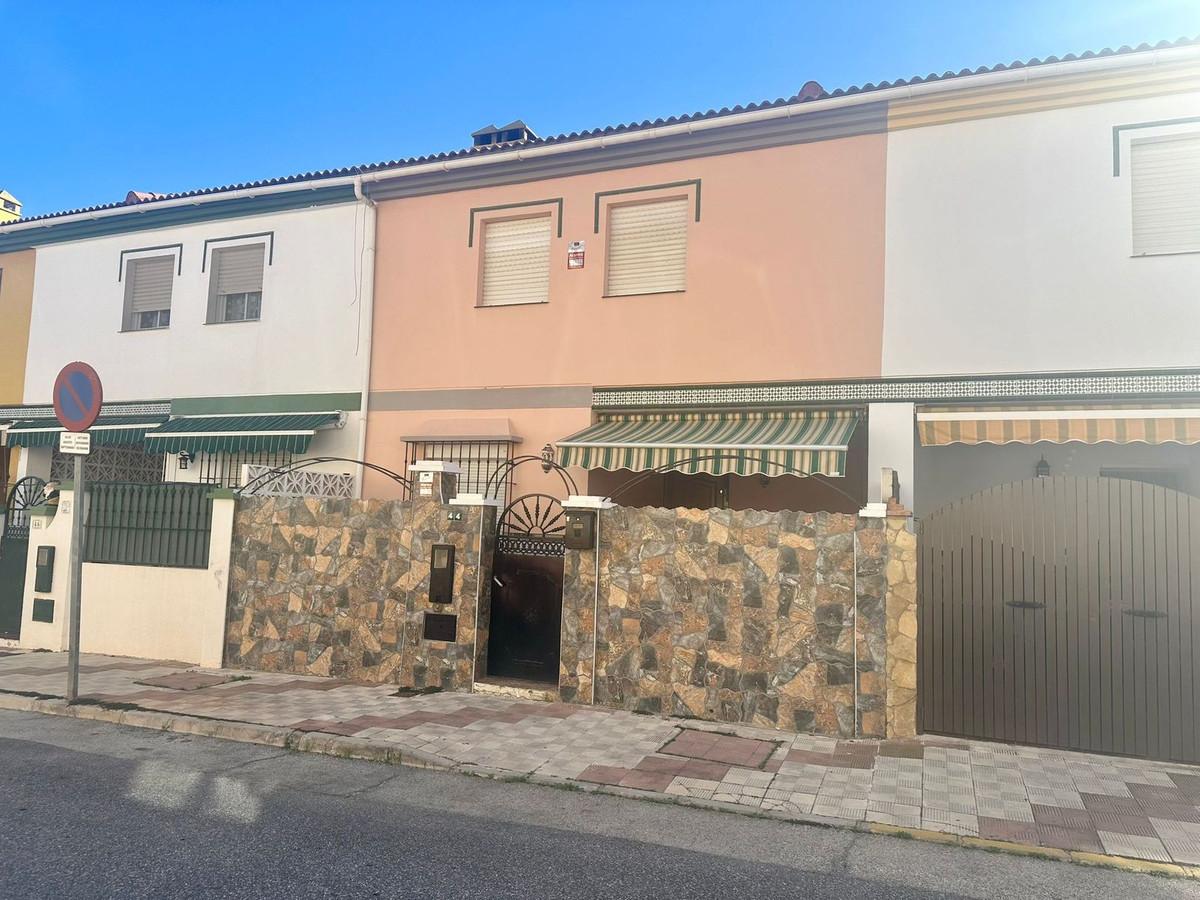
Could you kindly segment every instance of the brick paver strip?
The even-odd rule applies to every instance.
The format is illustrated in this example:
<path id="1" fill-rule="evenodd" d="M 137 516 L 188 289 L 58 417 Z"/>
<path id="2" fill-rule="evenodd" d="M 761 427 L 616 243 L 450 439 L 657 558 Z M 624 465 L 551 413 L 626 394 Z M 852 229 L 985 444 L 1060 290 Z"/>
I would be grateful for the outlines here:
<path id="1" fill-rule="evenodd" d="M 979 837 L 994 840 L 1000 840 L 1035 845 L 1039 844 L 1037 828 L 1033 823 L 1021 822 L 984 816 L 978 816 Z"/>
<path id="2" fill-rule="evenodd" d="M 1086 810 L 1078 810 L 1038 804 L 1031 804 L 1033 814 L 1035 822 L 1042 825 L 1088 830 L 1092 828 L 1092 818 Z"/>
<path id="3" fill-rule="evenodd" d="M 579 774 L 579 780 L 602 784 L 619 785 L 624 777 L 629 774 L 629 769 L 622 767 L 590 765 Z"/>
<path id="4" fill-rule="evenodd" d="M 1085 808 L 1092 812 L 1118 813 L 1132 815 L 1143 815 L 1143 808 L 1136 798 L 1116 797 L 1086 793 L 1081 793 Z"/>
<path id="5" fill-rule="evenodd" d="M 1187 796 L 1177 787 L 1169 787 L 1154 785 L 1131 783 L 1129 787 L 1130 793 L 1144 805 L 1148 803 L 1162 803 L 1180 805 L 1189 805 Z"/>
<path id="6" fill-rule="evenodd" d="M 1174 782 L 1181 792 L 1187 796 L 1189 800 L 1200 805 L 1200 775 L 1193 775 L 1174 773 L 1170 773 L 1169 777 Z"/>
<path id="7" fill-rule="evenodd" d="M 136 684 L 182 691 L 191 691 L 226 683 L 232 681 L 235 676 L 204 673 L 200 672 L 182 672 L 146 678 L 136 681 Z"/>
<path id="8" fill-rule="evenodd" d="M 1037 831 L 1037 841 L 1041 846 L 1059 849 L 1103 853 L 1104 849 L 1096 829 L 1081 829 L 1039 824 L 1035 826 Z"/>
<path id="9" fill-rule="evenodd" d="M 664 792 L 674 779 L 675 776 L 669 773 L 641 771 L 635 769 L 627 773 L 619 782 L 619 786 L 659 792 Z"/>
<path id="10" fill-rule="evenodd" d="M 1144 816 L 1096 812 L 1092 814 L 1093 823 L 1097 830 L 1113 833 L 1151 837 L 1157 836 L 1157 832 L 1148 818 Z"/>

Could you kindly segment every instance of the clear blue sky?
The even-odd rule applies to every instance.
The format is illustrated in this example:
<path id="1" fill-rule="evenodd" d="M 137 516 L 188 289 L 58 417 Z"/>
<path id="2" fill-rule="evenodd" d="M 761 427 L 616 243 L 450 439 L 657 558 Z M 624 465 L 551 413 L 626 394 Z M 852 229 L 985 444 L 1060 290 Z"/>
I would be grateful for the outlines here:
<path id="1" fill-rule="evenodd" d="M 23 200 L 28 215 L 122 199 L 127 190 L 176 191 L 463 147 L 476 127 L 522 118 L 543 135 L 791 95 L 809 78 L 832 88 L 1031 57 L 1200 34 L 1200 0 L 1117 0 L 888 2 L 601 2 L 442 3 L 276 2 L 76 2 L 72 0 L 0 0 L 0 40 L 5 48 L 0 76 L 0 184 Z"/>

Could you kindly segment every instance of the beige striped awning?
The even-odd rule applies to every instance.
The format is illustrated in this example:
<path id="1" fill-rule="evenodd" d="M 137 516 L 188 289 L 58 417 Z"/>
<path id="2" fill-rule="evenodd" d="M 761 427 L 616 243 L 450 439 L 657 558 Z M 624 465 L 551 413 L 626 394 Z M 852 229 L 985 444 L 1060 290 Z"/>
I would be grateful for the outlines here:
<path id="1" fill-rule="evenodd" d="M 670 468 L 687 474 L 792 475 L 820 474 L 832 477 L 844 477 L 848 446 L 859 418 L 855 410 L 798 410 L 774 412 L 697 412 L 646 414 L 607 414 L 587 428 L 557 442 L 560 463 L 565 466 L 641 471 Z"/>
<path id="2" fill-rule="evenodd" d="M 1159 407 L 1146 405 L 1135 407 L 1110 406 L 1101 408 L 1078 405 L 1023 407 L 979 406 L 965 407 L 926 407 L 917 409 L 917 422 L 921 445 L 938 446 L 953 444 L 1061 443 L 1076 442 L 1091 444 L 1101 443 L 1192 444 L 1200 443 L 1200 408 Z"/>

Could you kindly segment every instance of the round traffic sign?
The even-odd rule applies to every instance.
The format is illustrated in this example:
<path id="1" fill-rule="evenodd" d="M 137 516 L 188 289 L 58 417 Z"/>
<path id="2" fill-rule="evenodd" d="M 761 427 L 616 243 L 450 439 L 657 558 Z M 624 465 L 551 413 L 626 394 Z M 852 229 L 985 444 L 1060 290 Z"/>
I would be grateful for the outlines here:
<path id="1" fill-rule="evenodd" d="M 53 406 L 58 421 L 67 431 L 78 432 L 86 431 L 95 421 L 99 415 L 103 400 L 102 386 L 98 375 L 90 365 L 77 361 L 65 365 L 56 378 L 53 390 Z"/>

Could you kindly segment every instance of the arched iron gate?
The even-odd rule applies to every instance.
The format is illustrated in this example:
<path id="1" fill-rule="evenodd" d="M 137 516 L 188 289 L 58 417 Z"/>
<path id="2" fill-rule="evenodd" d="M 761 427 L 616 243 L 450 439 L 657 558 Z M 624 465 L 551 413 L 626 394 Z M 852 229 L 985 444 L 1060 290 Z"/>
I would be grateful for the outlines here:
<path id="1" fill-rule="evenodd" d="M 490 609 L 487 675 L 557 685 L 558 678 L 563 580 L 565 516 L 560 499 L 548 493 L 531 493 L 513 499 L 498 517 Z M 512 470 L 525 463 L 537 463 L 547 472 L 556 471 L 567 494 L 577 493 L 571 475 L 554 462 L 535 455 L 513 459 L 492 476 L 501 483 L 511 476 Z"/>
<path id="2" fill-rule="evenodd" d="M 31 476 L 17 480 L 6 499 L 4 528 L 0 540 L 0 638 L 18 639 L 20 630 L 30 529 L 30 510 L 44 501 L 45 482 L 42 478 Z"/>

